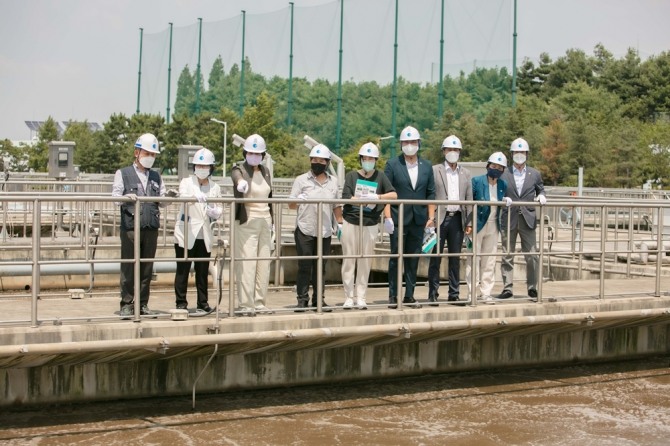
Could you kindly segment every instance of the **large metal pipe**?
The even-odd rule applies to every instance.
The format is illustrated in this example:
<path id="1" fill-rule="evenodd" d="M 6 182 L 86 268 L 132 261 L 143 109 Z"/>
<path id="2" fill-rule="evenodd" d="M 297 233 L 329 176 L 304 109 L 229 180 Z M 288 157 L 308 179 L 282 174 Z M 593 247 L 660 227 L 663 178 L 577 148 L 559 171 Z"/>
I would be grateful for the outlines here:
<path id="1" fill-rule="evenodd" d="M 60 263 L 58 264 L 43 264 L 39 266 L 40 276 L 66 275 L 89 275 L 91 271 L 91 263 Z M 0 264 L 0 276 L 4 277 L 11 276 L 31 276 L 33 271 L 34 265 L 26 263 L 17 265 Z M 112 262 L 110 263 L 97 263 L 93 264 L 93 270 L 94 274 L 120 274 L 120 262 Z M 172 273 L 176 272 L 176 262 L 158 262 L 154 261 L 154 271 L 157 273 Z"/>
<path id="2" fill-rule="evenodd" d="M 222 333 L 210 335 L 201 335 L 179 336 L 172 338 L 159 337 L 135 339 L 120 339 L 99 341 L 61 342 L 0 346 L 0 357 L 10 357 L 24 354 L 43 355 L 144 349 L 161 350 L 172 348 L 194 347 L 221 344 L 232 344 L 250 342 L 276 342 L 290 340 L 309 340 L 327 338 L 376 335 L 401 336 L 408 338 L 413 335 L 430 332 L 443 332 L 466 329 L 488 329 L 498 327 L 508 328 L 529 325 L 570 324 L 583 324 L 591 327 L 595 322 L 635 319 L 643 318 L 648 319 L 662 317 L 670 319 L 670 308 L 660 308 L 589 313 L 513 317 L 507 318 L 495 318 L 392 324 L 346 327 L 332 327 L 235 333 Z"/>

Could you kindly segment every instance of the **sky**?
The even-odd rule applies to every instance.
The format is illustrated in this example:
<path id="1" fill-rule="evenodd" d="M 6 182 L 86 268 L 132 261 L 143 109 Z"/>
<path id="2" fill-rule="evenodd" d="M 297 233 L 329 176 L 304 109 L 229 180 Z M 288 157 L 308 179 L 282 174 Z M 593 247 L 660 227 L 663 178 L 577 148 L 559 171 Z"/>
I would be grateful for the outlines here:
<path id="1" fill-rule="evenodd" d="M 206 22 L 218 23 L 227 30 L 241 23 L 240 10 L 247 11 L 248 22 L 274 21 L 284 40 L 288 1 L 273 0 L 0 0 L 0 139 L 27 140 L 31 134 L 24 120 L 45 120 L 49 115 L 58 121 L 76 120 L 105 123 L 112 113 L 134 114 L 136 107 L 140 28 L 144 29 L 148 49 L 152 39 L 161 36 L 172 21 L 176 30 L 194 30 L 199 16 Z M 630 47 L 635 48 L 643 59 L 670 50 L 670 0 L 518 0 L 517 31 L 517 65 L 526 57 L 535 61 L 543 51 L 555 59 L 572 47 L 592 54 L 595 44 L 601 43 L 617 57 L 622 57 Z M 345 11 L 355 11 L 356 17 L 349 17 L 345 29 L 353 35 L 343 41 L 345 55 L 362 54 L 356 65 L 356 81 L 367 72 L 371 78 L 387 84 L 388 78 L 373 72 L 369 66 L 389 64 L 392 59 L 366 61 L 365 46 L 373 53 L 392 52 L 393 2 L 388 0 L 344 0 Z M 295 8 L 318 28 L 300 38 L 301 45 L 324 46 L 318 57 L 328 58 L 320 65 L 306 63 L 298 75 L 310 78 L 319 75 L 317 68 L 327 65 L 323 72 L 337 66 L 338 29 L 337 20 L 338 3 L 333 0 L 294 0 Z M 408 43 L 426 28 L 435 29 L 440 0 L 401 0 L 401 40 Z M 425 45 L 419 43 L 400 46 L 407 56 L 399 61 L 400 72 L 410 80 L 425 82 L 433 80 L 435 67 L 432 56 L 425 54 Z M 276 60 L 273 37 L 253 29 L 247 30 L 253 67 L 262 69 L 266 60 Z M 468 51 L 468 28 L 447 21 L 445 39 L 450 42 L 461 40 L 463 57 L 477 59 L 474 49 Z M 504 59 L 511 60 L 511 42 L 494 33 L 480 30 L 489 47 L 505 52 Z M 511 0 L 478 0 L 502 4 L 506 10 L 497 12 L 497 20 L 504 22 L 503 31 L 507 34 L 512 25 Z M 462 17 L 475 16 L 481 11 L 467 9 L 467 5 L 477 5 L 477 1 L 446 0 L 448 13 L 457 7 Z M 407 62 L 414 52 L 423 66 L 419 69 Z M 414 15 L 418 4 L 428 7 L 423 16 Z M 283 61 L 267 65 L 283 73 Z M 318 20 L 331 19 L 328 33 Z M 238 55 L 231 49 L 229 59 L 234 60 Z M 173 65 L 175 78 L 181 68 Z M 421 17 L 432 14 L 430 23 Z M 157 108 L 156 99 L 148 105 Z M 265 54 L 258 48 L 269 47 Z"/>

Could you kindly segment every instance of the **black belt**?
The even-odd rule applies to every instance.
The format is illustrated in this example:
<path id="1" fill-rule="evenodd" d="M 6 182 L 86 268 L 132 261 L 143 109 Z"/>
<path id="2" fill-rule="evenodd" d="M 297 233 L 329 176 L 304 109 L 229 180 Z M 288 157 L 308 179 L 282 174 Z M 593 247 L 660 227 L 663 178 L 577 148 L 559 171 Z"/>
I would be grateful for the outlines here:
<path id="1" fill-rule="evenodd" d="M 460 215 L 461 213 L 461 211 L 457 211 L 453 212 L 448 212 L 447 211 L 446 216 L 451 217 L 455 216 L 456 215 Z"/>

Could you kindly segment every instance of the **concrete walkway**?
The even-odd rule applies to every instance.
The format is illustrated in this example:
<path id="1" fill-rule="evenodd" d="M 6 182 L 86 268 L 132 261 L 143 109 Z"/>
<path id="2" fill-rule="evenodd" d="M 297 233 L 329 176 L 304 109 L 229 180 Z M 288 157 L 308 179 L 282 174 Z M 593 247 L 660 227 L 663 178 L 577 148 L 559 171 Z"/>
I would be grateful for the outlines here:
<path id="1" fill-rule="evenodd" d="M 48 297 L 38 300 L 37 307 L 39 324 L 112 322 L 121 320 L 118 315 L 119 303 L 118 291 L 108 290 L 94 292 L 92 297 L 77 298 L 61 297 Z M 537 304 L 525 295 L 525 283 L 515 284 L 515 298 L 496 301 L 494 305 L 541 305 L 546 303 L 581 300 L 597 300 L 599 296 L 600 280 L 581 280 L 577 281 L 549 281 L 542 284 L 542 293 Z M 625 279 L 607 279 L 604 283 L 605 299 L 644 297 L 655 297 L 655 277 L 650 277 Z M 0 326 L 30 326 L 32 302 L 29 293 L 24 297 L 0 297 Z M 258 313 L 257 317 L 272 317 L 280 315 L 289 315 L 300 318 L 302 313 L 293 312 L 296 302 L 295 293 L 291 287 L 270 291 L 267 301 L 267 306 L 274 311 L 274 315 Z M 149 307 L 156 312 L 158 320 L 168 320 L 172 317 L 170 311 L 175 307 L 173 290 L 167 288 L 153 287 Z M 368 311 L 398 312 L 388 308 L 388 289 L 384 287 L 370 287 L 367 298 Z M 344 300 L 343 289 L 338 286 L 329 286 L 326 291 L 326 301 L 335 314 L 347 315 L 361 310 L 345 310 L 341 307 Z M 404 308 L 408 311 L 417 311 L 429 313 L 434 307 L 427 304 L 427 287 L 422 284 L 416 288 L 415 296 L 422 305 L 422 309 Z M 189 287 L 190 319 L 206 317 L 215 319 L 215 314 L 206 315 L 195 312 L 195 292 L 193 286 Z M 224 289 L 220 310 L 220 317 L 230 317 L 229 308 L 229 291 Z M 660 298 L 670 296 L 670 277 L 662 277 L 660 285 Z M 210 289 L 210 303 L 213 308 L 217 300 L 217 293 L 215 289 Z M 461 296 L 466 295 L 467 286 L 461 285 Z M 442 300 L 439 307 L 454 307 Z M 494 292 L 500 292 L 500 284 Z M 475 305 L 486 305 L 478 301 Z M 236 313 L 234 317 L 244 317 Z M 143 320 L 152 320 L 142 316 Z M 465 305 L 472 305 L 468 300 Z"/>

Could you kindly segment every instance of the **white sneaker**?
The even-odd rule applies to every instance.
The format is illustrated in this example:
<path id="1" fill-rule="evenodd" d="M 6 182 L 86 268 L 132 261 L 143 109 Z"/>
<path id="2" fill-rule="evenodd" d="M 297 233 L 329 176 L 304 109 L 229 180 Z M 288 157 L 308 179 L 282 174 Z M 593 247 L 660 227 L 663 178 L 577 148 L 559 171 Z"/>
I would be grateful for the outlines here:
<path id="1" fill-rule="evenodd" d="M 354 304 L 353 299 L 349 297 L 347 297 L 343 305 L 343 309 L 349 309 L 353 308 Z"/>
<path id="2" fill-rule="evenodd" d="M 249 316 L 251 317 L 255 316 L 255 312 L 254 308 L 244 307 L 237 307 L 239 308 L 235 308 L 234 313 L 240 316 Z"/>
<path id="3" fill-rule="evenodd" d="M 491 296 L 484 296 L 483 295 L 482 300 L 484 304 L 488 304 L 490 305 L 495 304 L 495 301 L 493 297 Z"/>
<path id="4" fill-rule="evenodd" d="M 367 306 L 365 297 L 358 297 L 357 300 L 357 307 L 361 310 L 367 310 Z"/>
<path id="5" fill-rule="evenodd" d="M 258 305 L 254 307 L 256 312 L 260 312 L 268 314 L 272 314 L 275 312 L 264 305 Z"/>

